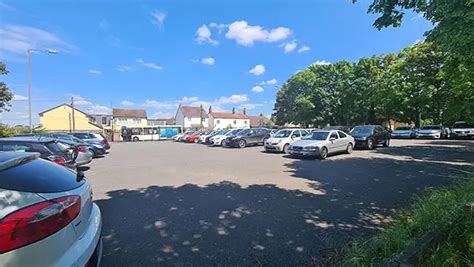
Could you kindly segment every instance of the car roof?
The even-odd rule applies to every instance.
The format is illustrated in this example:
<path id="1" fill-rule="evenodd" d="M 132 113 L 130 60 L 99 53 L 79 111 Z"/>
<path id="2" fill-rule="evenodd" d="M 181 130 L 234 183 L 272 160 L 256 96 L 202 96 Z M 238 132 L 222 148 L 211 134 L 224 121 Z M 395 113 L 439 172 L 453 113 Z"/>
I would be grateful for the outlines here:
<path id="1" fill-rule="evenodd" d="M 4 141 L 11 142 L 19 142 L 38 143 L 44 143 L 55 142 L 56 140 L 52 138 L 39 136 L 18 136 L 16 137 L 0 138 L 0 142 Z"/>

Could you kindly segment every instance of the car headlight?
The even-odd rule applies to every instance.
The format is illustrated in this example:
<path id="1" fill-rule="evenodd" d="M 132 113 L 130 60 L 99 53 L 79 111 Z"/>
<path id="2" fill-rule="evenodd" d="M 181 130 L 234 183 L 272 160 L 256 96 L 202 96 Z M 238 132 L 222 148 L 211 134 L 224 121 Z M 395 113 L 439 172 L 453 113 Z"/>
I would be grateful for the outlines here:
<path id="1" fill-rule="evenodd" d="M 318 150 L 318 147 L 316 146 L 306 146 L 308 147 L 304 147 L 304 150 L 310 151 L 314 151 Z"/>

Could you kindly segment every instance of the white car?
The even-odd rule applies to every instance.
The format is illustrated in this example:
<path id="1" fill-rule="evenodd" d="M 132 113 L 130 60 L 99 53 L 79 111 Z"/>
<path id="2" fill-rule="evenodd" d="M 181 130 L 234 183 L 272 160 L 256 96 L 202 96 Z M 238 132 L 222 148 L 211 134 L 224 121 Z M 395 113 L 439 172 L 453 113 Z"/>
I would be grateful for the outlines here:
<path id="1" fill-rule="evenodd" d="M 102 241 L 101 236 L 102 224 L 101 213 L 98 207 L 92 200 L 92 190 L 90 184 L 81 172 L 76 172 L 49 161 L 41 159 L 37 153 L 5 152 L 0 154 L 0 266 L 7 266 L 99 266 L 102 252 Z"/>
<path id="2" fill-rule="evenodd" d="M 448 134 L 445 128 L 441 125 L 429 125 L 421 127 L 416 134 L 416 138 L 430 138 L 439 139 L 448 137 Z"/>
<path id="3" fill-rule="evenodd" d="M 201 134 L 198 139 L 198 143 L 205 143 L 206 138 L 211 135 L 215 132 L 217 131 L 210 131 L 204 134 Z"/>
<path id="4" fill-rule="evenodd" d="M 264 145 L 265 151 L 283 152 L 286 153 L 288 152 L 289 145 L 295 141 L 297 141 L 308 134 L 308 131 L 301 129 L 281 129 L 275 133 L 266 141 Z"/>
<path id="5" fill-rule="evenodd" d="M 312 157 L 316 156 L 324 160 L 329 154 L 344 152 L 351 154 L 355 145 L 355 141 L 353 137 L 341 131 L 337 130 L 326 131 L 320 130 L 322 131 L 314 131 L 307 135 L 299 141 L 296 141 L 289 146 L 288 153 L 293 156 L 298 157 Z"/>
<path id="6" fill-rule="evenodd" d="M 391 138 L 395 139 L 396 138 L 414 138 L 416 137 L 417 129 L 413 126 L 400 126 L 402 127 L 397 127 L 396 129 L 392 131 L 391 136 Z"/>
<path id="7" fill-rule="evenodd" d="M 470 123 L 463 121 L 457 121 L 459 122 L 455 122 L 452 128 L 452 132 L 454 136 L 454 137 L 461 138 L 474 138 L 474 123 Z"/>
<path id="8" fill-rule="evenodd" d="M 209 141 L 210 141 L 209 145 L 212 146 L 220 146 L 222 145 L 222 141 L 226 139 L 229 136 L 234 135 L 244 129 L 233 129 L 229 131 L 228 131 L 224 134 L 214 135 L 216 136 L 211 137 Z"/>

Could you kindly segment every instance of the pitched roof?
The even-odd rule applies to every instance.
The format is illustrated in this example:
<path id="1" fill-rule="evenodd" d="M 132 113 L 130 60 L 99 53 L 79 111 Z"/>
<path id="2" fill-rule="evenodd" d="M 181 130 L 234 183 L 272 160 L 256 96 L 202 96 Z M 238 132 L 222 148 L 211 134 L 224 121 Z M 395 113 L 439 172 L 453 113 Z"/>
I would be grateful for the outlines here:
<path id="1" fill-rule="evenodd" d="M 261 127 L 266 125 L 267 124 L 272 123 L 270 119 L 264 116 L 249 116 L 250 120 L 250 127 Z M 261 120 L 262 118 L 262 122 Z"/>
<path id="2" fill-rule="evenodd" d="M 118 117 L 137 118 L 147 118 L 147 115 L 145 110 L 137 109 L 113 109 L 113 111 L 112 113 L 114 117 Z"/>
<path id="3" fill-rule="evenodd" d="M 184 117 L 193 118 L 201 118 L 201 110 L 202 112 L 202 117 L 204 118 L 208 118 L 208 115 L 205 110 L 200 108 L 201 107 L 184 106 L 180 106 L 180 108 L 184 116 Z"/>
<path id="4" fill-rule="evenodd" d="M 249 119 L 249 116 L 246 115 L 241 113 L 237 113 L 219 112 L 212 112 L 211 114 L 214 118 L 231 119 Z"/>
<path id="5" fill-rule="evenodd" d="M 43 114 L 53 110 L 62 106 L 67 106 L 72 109 L 72 106 L 68 104 L 63 103 L 63 104 L 58 105 L 52 108 L 46 110 L 39 113 L 39 116 L 42 116 Z M 80 110 L 75 107 L 74 110 L 84 114 L 84 115 L 88 116 L 90 115 Z"/>

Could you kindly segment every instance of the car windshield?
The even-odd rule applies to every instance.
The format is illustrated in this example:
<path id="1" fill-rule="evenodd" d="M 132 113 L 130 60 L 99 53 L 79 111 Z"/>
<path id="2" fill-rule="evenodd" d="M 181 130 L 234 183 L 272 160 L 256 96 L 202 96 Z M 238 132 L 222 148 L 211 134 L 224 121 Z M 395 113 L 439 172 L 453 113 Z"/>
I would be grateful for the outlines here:
<path id="1" fill-rule="evenodd" d="M 474 123 L 460 122 L 456 122 L 453 126 L 452 128 L 462 129 L 469 128 L 474 128 Z"/>
<path id="2" fill-rule="evenodd" d="M 329 132 L 315 131 L 309 134 L 304 137 L 303 138 L 303 139 L 308 140 L 326 140 L 326 139 L 329 134 Z"/>
<path id="3" fill-rule="evenodd" d="M 427 126 L 425 126 L 420 129 L 422 130 L 441 130 L 441 126 L 431 125 Z"/>
<path id="4" fill-rule="evenodd" d="M 374 128 L 371 127 L 355 127 L 351 132 L 352 135 L 359 135 L 370 134 L 372 133 L 372 129 Z"/>
<path id="5" fill-rule="evenodd" d="M 281 130 L 277 132 L 273 135 L 273 137 L 278 138 L 285 138 L 289 137 L 292 131 L 290 130 Z"/>
<path id="6" fill-rule="evenodd" d="M 409 126 L 405 126 L 401 127 L 398 127 L 394 130 L 409 130 L 412 128 Z"/>

